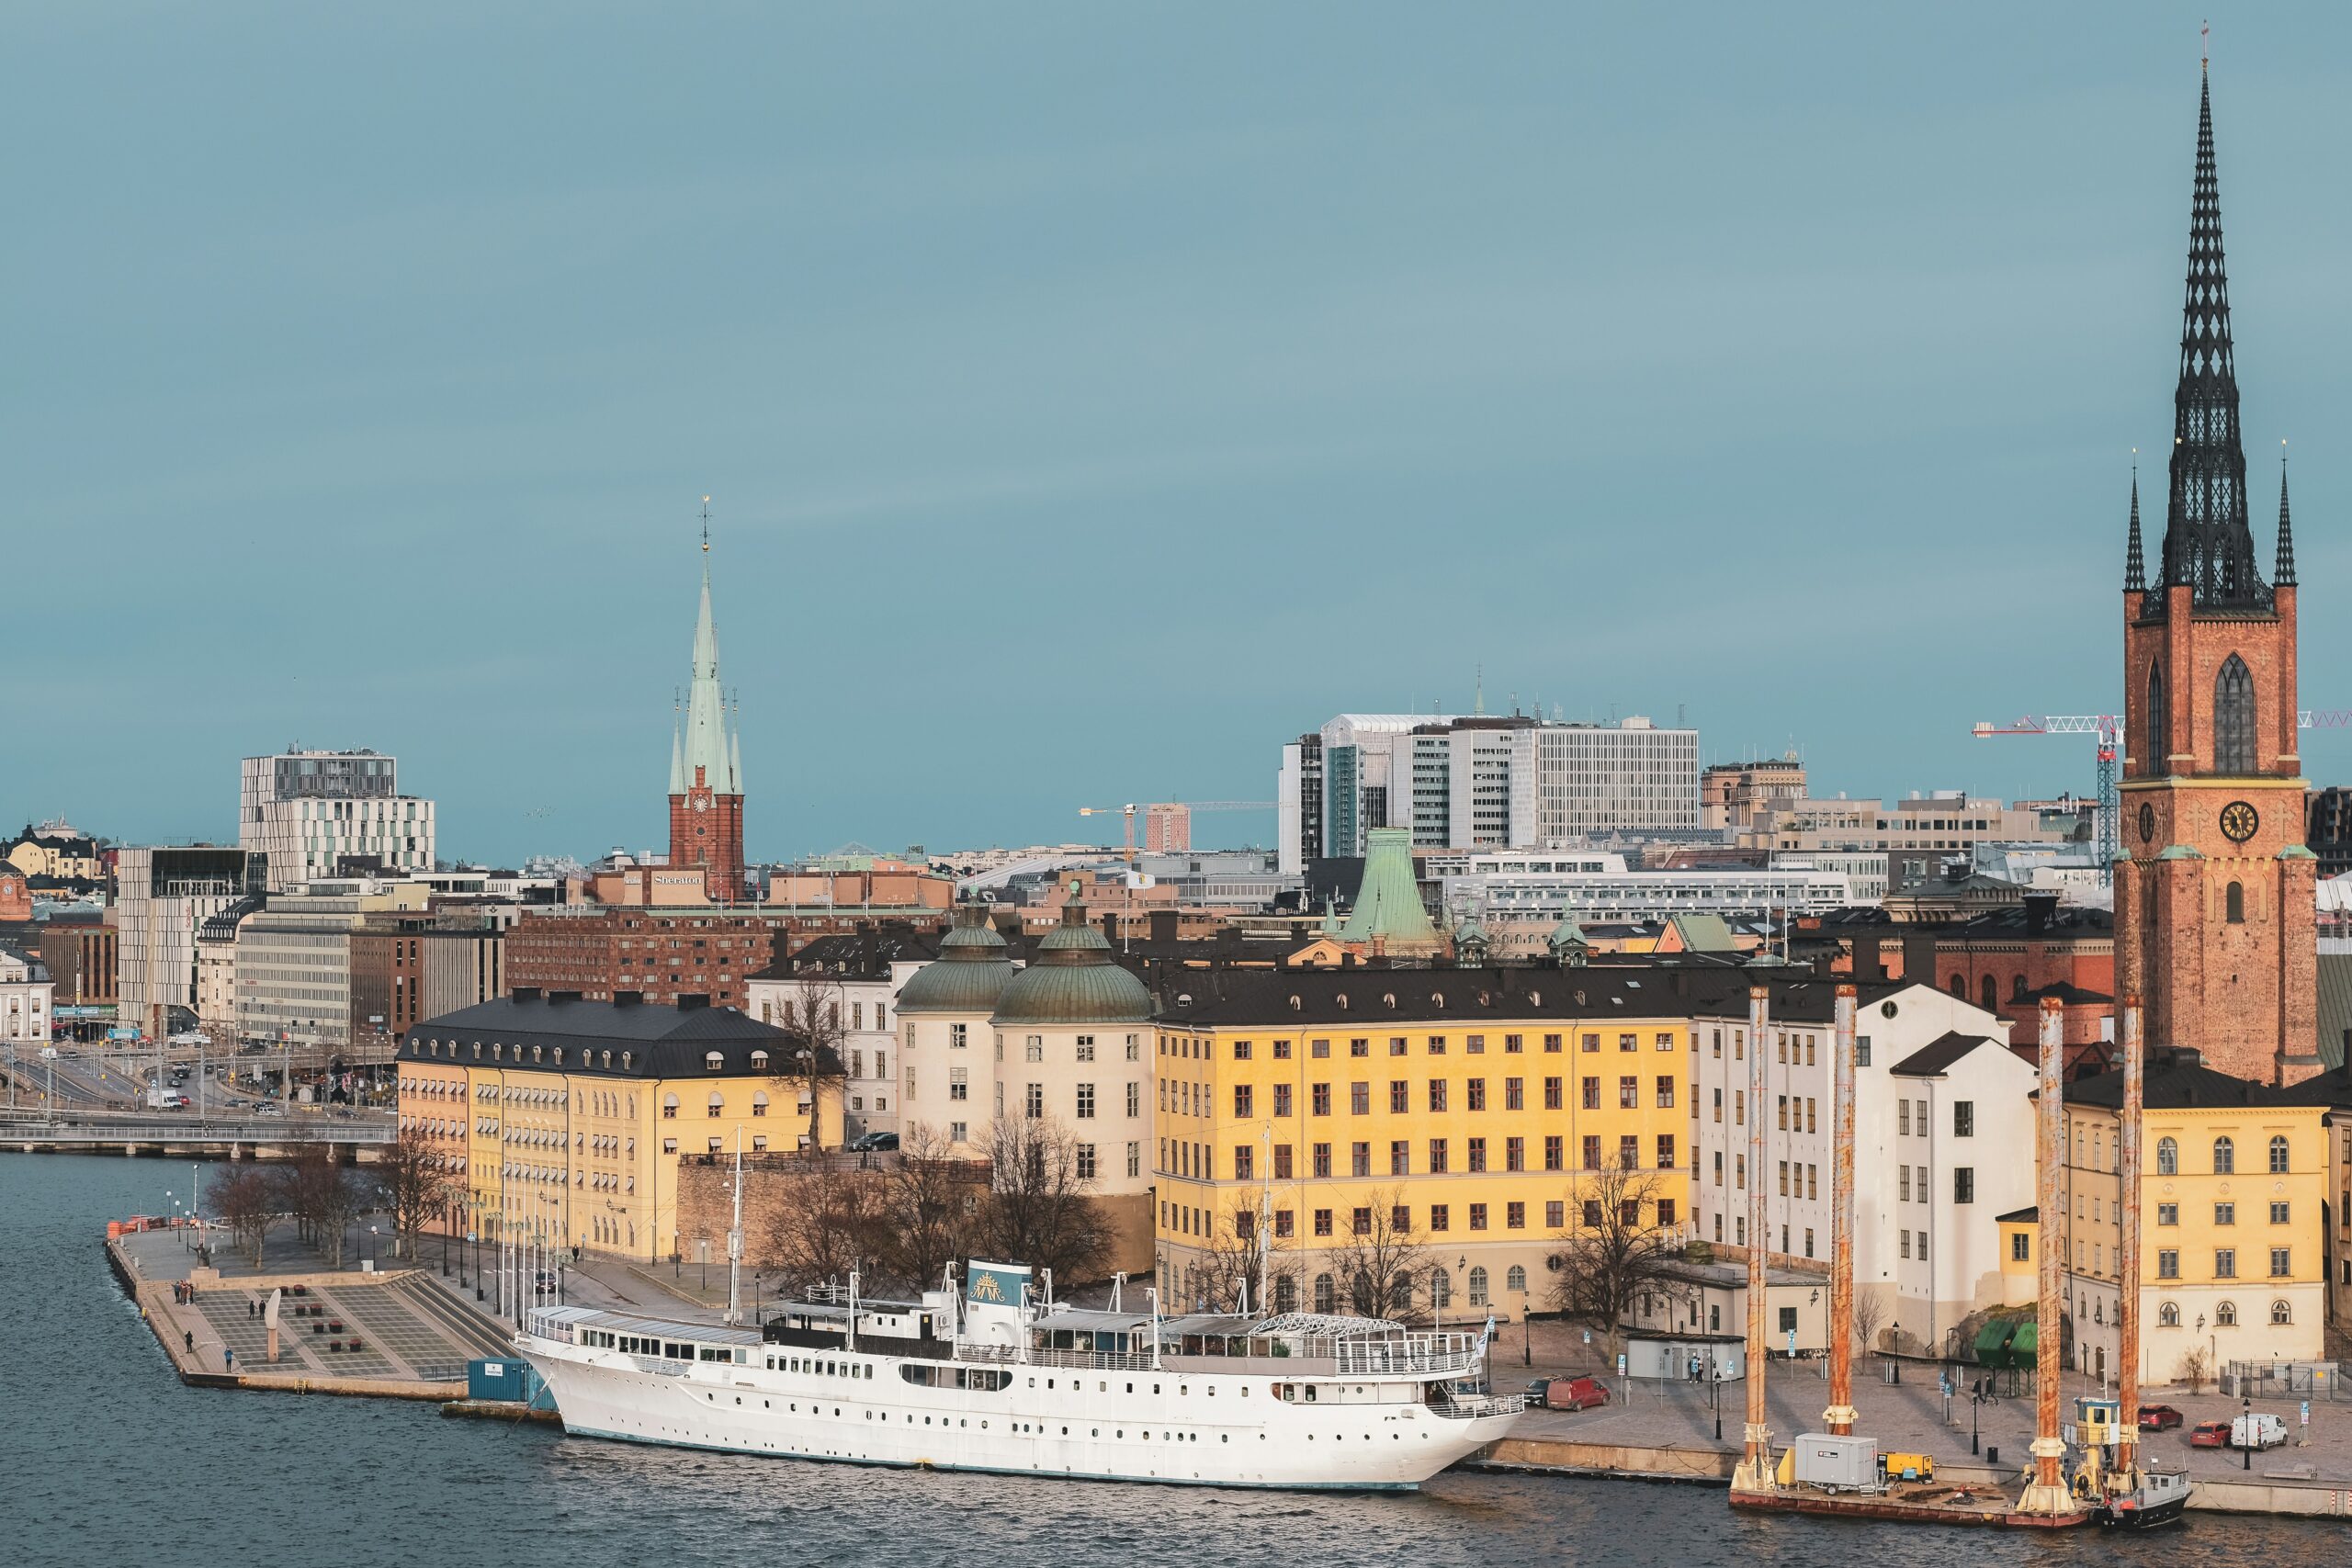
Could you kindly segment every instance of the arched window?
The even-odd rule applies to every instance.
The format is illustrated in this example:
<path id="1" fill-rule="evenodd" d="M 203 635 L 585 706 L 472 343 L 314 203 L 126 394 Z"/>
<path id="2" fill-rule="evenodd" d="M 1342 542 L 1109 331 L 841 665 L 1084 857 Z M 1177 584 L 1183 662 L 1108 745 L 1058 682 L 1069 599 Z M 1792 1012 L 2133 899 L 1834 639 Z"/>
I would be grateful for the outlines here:
<path id="1" fill-rule="evenodd" d="M 1982 976 L 1980 987 L 1981 1004 L 1985 1010 L 1998 1010 L 1998 993 L 1996 980 L 1991 974 Z"/>
<path id="2" fill-rule="evenodd" d="M 1296 1312 L 1298 1304 L 1298 1281 L 1295 1276 L 1284 1274 L 1274 1280 L 1274 1309 L 1277 1313 L 1285 1314 Z"/>
<path id="3" fill-rule="evenodd" d="M 2149 772 L 2154 774 L 2163 774 L 2169 772 L 2168 711 L 2162 667 L 2159 661 L 2151 665 L 2147 685 L 2147 715 L 2143 728 L 2147 739 Z"/>
<path id="4" fill-rule="evenodd" d="M 1468 1302 L 1472 1307 L 1482 1307 L 1489 1304 L 1487 1270 L 1482 1266 L 1476 1266 L 1470 1270 L 1468 1280 Z"/>
<path id="5" fill-rule="evenodd" d="M 2013 976 L 2011 995 L 2014 1001 L 2022 1002 L 2028 998 L 2027 976 L 2023 974 L 2019 973 Z"/>
<path id="6" fill-rule="evenodd" d="M 1371 1316 L 1375 1314 L 1375 1301 L 1374 1293 L 1374 1281 L 1368 1270 L 1358 1270 L 1351 1282 L 1351 1303 L 1358 1315 Z"/>
<path id="7" fill-rule="evenodd" d="M 2176 1303 L 2167 1301 L 2160 1303 L 2157 1319 L 2159 1326 L 2172 1328 L 2179 1326 L 2180 1317 L 2178 1306 Z"/>
<path id="8" fill-rule="evenodd" d="M 2093 1316 L 2095 1324 L 2104 1324 L 2104 1301 L 2095 1301 L 2093 1304 Z"/>
<path id="9" fill-rule="evenodd" d="M 2233 1303 L 2223 1300 L 2216 1308 L 2216 1326 L 2236 1326 L 2238 1321 L 2236 1309 Z"/>
<path id="10" fill-rule="evenodd" d="M 2213 1143 L 2212 1158 L 2212 1173 L 2218 1175 L 2234 1174 L 2233 1143 L 2227 1135 L 2216 1137 Z"/>
<path id="11" fill-rule="evenodd" d="M 2223 664 L 2216 679 L 2214 716 L 2214 766 L 2218 773 L 2249 775 L 2257 771 L 2256 733 L 2256 716 L 2255 694 L 2250 672 L 2241 658 L 2233 653 Z"/>
<path id="12" fill-rule="evenodd" d="M 2228 923 L 2245 923 L 2245 897 L 2243 885 L 2233 880 L 2225 886 L 2225 919 Z"/>
<path id="13" fill-rule="evenodd" d="M 2289 1303 L 2284 1300 L 2276 1300 L 2270 1304 L 2269 1320 L 2272 1325 L 2286 1325 L 2291 1324 L 2291 1312 Z"/>
<path id="14" fill-rule="evenodd" d="M 1512 1292 L 1525 1292 L 1527 1288 L 1527 1274 L 1524 1266 L 1513 1265 L 1507 1271 L 1506 1287 Z"/>
<path id="15" fill-rule="evenodd" d="M 2156 1167 L 2158 1174 L 2168 1176 L 2178 1174 L 2178 1153 L 2177 1142 L 2172 1137 L 2166 1136 L 2159 1140 L 2156 1150 Z"/>
<path id="16" fill-rule="evenodd" d="M 2290 1141 L 2283 1135 L 2275 1135 L 2268 1142 L 2268 1171 L 2273 1174 L 2287 1174 L 2290 1169 Z"/>
<path id="17" fill-rule="evenodd" d="M 1951 979 L 1949 987 L 1952 995 L 1965 1001 L 1967 992 L 1966 981 L 1963 975 L 1955 973 Z"/>
<path id="18" fill-rule="evenodd" d="M 1430 1270 L 1430 1302 L 1433 1308 L 1442 1310 L 1451 1306 L 1453 1288 L 1449 1270 L 1441 1266 Z"/>
<path id="19" fill-rule="evenodd" d="M 770 1099 L 764 1090 L 755 1091 L 752 1099 L 752 1114 L 755 1117 L 765 1117 Z"/>
<path id="20" fill-rule="evenodd" d="M 1313 1283 L 1314 1311 L 1328 1315 L 1335 1312 L 1337 1304 L 1336 1285 L 1333 1275 L 1328 1272 L 1317 1273 Z"/>

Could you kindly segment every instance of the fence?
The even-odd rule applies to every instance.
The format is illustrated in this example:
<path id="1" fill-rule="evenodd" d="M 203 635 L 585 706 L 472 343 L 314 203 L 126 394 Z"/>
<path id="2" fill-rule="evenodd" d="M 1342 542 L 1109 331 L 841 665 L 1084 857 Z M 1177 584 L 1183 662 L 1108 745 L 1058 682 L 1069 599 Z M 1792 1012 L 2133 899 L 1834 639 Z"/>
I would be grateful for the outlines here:
<path id="1" fill-rule="evenodd" d="M 2233 1361 L 2225 1363 L 2217 1382 L 2220 1393 L 2229 1397 L 2264 1399 L 2315 1399 L 2332 1402 L 2352 1402 L 2352 1389 L 2346 1388 L 2347 1378 L 2340 1362 L 2255 1362 Z"/>

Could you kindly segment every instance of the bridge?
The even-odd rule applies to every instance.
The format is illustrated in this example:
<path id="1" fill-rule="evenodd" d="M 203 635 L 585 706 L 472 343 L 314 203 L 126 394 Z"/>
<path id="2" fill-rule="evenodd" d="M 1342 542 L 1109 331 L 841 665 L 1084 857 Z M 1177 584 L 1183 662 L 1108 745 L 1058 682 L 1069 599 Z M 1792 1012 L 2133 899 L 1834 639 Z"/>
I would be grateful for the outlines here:
<path id="1" fill-rule="evenodd" d="M 390 1119 L 343 1119 L 319 1116 L 213 1118 L 134 1115 L 48 1117 L 0 1113 L 0 1150 L 31 1153 L 83 1153 L 119 1150 L 129 1156 L 210 1156 L 232 1160 L 285 1158 L 306 1147 L 327 1146 L 345 1163 L 355 1163 L 395 1141 L 396 1127 Z"/>

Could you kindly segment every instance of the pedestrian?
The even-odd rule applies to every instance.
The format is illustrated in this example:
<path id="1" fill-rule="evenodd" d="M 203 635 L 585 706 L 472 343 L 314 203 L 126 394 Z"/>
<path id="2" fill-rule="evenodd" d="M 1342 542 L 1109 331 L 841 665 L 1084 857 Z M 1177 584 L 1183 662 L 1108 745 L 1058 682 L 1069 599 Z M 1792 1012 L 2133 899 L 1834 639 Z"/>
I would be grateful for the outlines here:
<path id="1" fill-rule="evenodd" d="M 185 1350 L 192 1355 L 193 1349 L 193 1336 L 192 1331 L 184 1331 Z"/>
<path id="2" fill-rule="evenodd" d="M 230 1348 L 223 1346 L 224 1371 L 233 1370 L 233 1351 Z"/>

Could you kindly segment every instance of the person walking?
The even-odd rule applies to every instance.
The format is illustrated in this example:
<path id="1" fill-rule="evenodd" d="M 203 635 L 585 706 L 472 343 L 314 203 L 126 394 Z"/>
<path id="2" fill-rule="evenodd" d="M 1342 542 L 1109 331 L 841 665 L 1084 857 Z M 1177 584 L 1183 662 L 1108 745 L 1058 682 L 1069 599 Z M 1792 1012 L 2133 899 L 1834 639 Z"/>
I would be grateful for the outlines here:
<path id="1" fill-rule="evenodd" d="M 185 1348 L 187 1353 L 192 1355 L 193 1349 L 193 1336 L 192 1331 L 184 1331 L 184 1337 Z"/>
<path id="2" fill-rule="evenodd" d="M 222 1353 L 224 1359 L 224 1371 L 232 1371 L 233 1367 L 233 1350 L 224 1345 Z"/>

